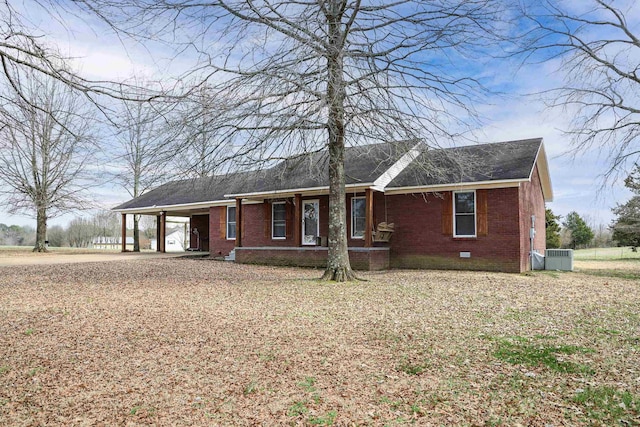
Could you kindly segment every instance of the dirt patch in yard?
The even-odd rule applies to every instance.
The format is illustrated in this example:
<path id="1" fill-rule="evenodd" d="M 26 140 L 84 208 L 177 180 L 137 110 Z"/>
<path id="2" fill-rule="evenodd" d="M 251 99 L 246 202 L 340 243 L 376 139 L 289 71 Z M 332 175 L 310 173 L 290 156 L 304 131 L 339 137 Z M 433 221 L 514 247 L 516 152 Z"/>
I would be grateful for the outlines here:
<path id="1" fill-rule="evenodd" d="M 79 263 L 139 260 L 159 258 L 184 257 L 189 257 L 202 256 L 207 253 L 182 252 L 162 253 L 149 251 L 139 252 L 127 252 L 74 249 L 65 250 L 52 250 L 48 252 L 41 253 L 24 250 L 0 250 L 0 268 L 7 266 L 28 265 L 41 265 Z"/>
<path id="2" fill-rule="evenodd" d="M 279 425 L 400 425 L 412 422 L 422 425 L 607 425 L 640 422 L 640 284 L 635 280 L 570 273 L 537 273 L 522 275 L 475 272 L 400 271 L 362 274 L 368 281 L 344 284 L 318 282 L 320 271 L 235 265 L 211 260 L 155 259 L 122 262 L 7 267 L 0 269 L 0 425 Z"/>

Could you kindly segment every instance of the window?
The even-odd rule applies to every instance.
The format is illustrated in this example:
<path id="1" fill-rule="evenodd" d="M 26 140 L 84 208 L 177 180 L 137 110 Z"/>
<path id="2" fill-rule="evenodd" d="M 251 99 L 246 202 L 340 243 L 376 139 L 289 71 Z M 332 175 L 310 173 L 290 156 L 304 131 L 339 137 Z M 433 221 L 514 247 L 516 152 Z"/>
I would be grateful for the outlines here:
<path id="1" fill-rule="evenodd" d="M 466 192 L 454 192 L 454 198 L 453 202 L 454 208 L 454 237 L 476 237 L 476 216 L 475 195 L 475 191 L 470 191 Z"/>
<path id="2" fill-rule="evenodd" d="M 272 239 L 286 239 L 286 206 L 285 202 L 273 202 L 272 205 Z"/>
<path id="3" fill-rule="evenodd" d="M 236 237 L 236 206 L 228 206 L 227 209 L 227 228 L 226 226 L 227 231 L 226 236 L 228 240 L 234 240 Z"/>
<path id="4" fill-rule="evenodd" d="M 351 238 L 356 239 L 360 239 L 364 238 L 365 227 L 366 217 L 366 201 L 365 197 L 353 197 L 351 200 Z"/>

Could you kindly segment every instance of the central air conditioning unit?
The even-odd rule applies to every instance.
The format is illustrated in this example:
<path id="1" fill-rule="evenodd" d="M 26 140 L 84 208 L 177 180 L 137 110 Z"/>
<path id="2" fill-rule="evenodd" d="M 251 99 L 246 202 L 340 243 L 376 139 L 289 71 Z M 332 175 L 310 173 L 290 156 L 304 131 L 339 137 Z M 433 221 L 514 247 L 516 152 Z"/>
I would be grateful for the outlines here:
<path id="1" fill-rule="evenodd" d="M 547 249 L 545 252 L 545 270 L 573 271 L 573 249 Z"/>

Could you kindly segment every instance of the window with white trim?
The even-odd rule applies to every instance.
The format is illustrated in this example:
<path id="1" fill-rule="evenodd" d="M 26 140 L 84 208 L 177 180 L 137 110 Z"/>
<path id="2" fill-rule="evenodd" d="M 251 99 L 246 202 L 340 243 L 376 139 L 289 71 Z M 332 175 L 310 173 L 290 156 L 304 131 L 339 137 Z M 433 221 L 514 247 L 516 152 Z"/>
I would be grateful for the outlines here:
<path id="1" fill-rule="evenodd" d="M 272 205 L 272 239 L 286 239 L 286 206 L 285 202 L 273 202 Z"/>
<path id="2" fill-rule="evenodd" d="M 351 239 L 363 239 L 364 237 L 366 218 L 366 197 L 353 197 L 351 200 Z"/>
<path id="3" fill-rule="evenodd" d="M 236 236 L 236 206 L 227 206 L 227 232 L 226 237 L 227 235 L 227 240 L 235 240 Z"/>
<path id="4" fill-rule="evenodd" d="M 476 216 L 475 195 L 475 191 L 462 191 L 460 192 L 454 192 L 453 202 L 454 228 L 454 237 L 476 237 Z"/>

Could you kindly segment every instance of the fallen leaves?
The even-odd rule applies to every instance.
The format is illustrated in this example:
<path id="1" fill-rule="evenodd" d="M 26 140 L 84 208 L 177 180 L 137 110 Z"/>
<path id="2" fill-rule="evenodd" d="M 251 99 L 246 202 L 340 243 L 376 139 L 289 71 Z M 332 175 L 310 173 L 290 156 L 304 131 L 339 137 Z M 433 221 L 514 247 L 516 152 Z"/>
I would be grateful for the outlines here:
<path id="1" fill-rule="evenodd" d="M 376 425 L 414 422 L 424 425 L 483 425 L 501 422 L 508 425 L 587 425 L 584 407 L 574 401 L 576 389 L 586 390 L 585 381 L 595 390 L 614 390 L 615 396 L 640 396 L 637 370 L 640 330 L 640 288 L 635 281 L 613 278 L 604 281 L 583 274 L 521 275 L 478 272 L 400 271 L 363 274 L 369 281 L 341 284 L 318 282 L 320 271 L 239 265 L 207 260 L 167 259 L 123 262 L 8 267 L 0 269 L 0 425 L 145 424 L 162 425 L 253 425 L 296 424 Z M 548 348 L 576 347 L 593 349 L 593 353 L 562 355 L 568 362 L 589 365 L 594 374 L 556 372 L 542 365 L 501 362 L 495 356 L 498 341 L 522 337 L 535 352 L 539 342 Z M 621 413 L 633 417 L 633 407 L 629 405 Z"/>

